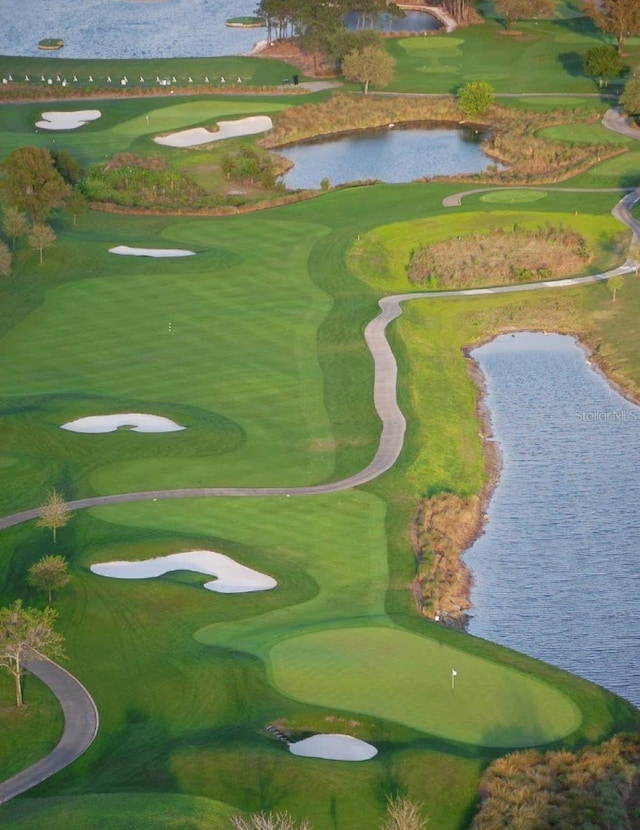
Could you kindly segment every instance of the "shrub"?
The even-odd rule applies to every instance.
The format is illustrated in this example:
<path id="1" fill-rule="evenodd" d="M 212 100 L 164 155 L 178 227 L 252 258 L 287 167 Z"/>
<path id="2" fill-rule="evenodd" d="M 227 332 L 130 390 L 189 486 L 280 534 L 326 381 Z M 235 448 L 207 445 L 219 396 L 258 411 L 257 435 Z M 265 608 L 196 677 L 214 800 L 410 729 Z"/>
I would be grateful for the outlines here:
<path id="1" fill-rule="evenodd" d="M 494 88 L 488 83 L 480 81 L 473 81 L 462 86 L 458 91 L 456 95 L 456 101 L 459 109 L 465 117 L 469 117 L 486 112 L 493 102 L 494 98 Z"/>

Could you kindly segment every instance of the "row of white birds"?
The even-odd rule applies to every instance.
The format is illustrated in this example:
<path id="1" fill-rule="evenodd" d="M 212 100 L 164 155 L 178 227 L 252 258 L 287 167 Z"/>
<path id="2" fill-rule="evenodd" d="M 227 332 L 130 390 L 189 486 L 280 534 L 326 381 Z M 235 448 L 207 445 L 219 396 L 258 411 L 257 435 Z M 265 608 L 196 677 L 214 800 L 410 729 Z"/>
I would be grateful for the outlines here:
<path id="1" fill-rule="evenodd" d="M 165 86 L 172 84 L 176 84 L 179 82 L 174 75 L 169 79 L 162 79 L 157 75 L 154 83 Z M 60 83 L 65 87 L 69 82 L 58 74 L 55 79 L 55 83 Z M 2 83 L 6 84 L 14 81 L 13 75 L 9 74 L 2 78 Z M 54 84 L 54 79 L 41 75 L 40 82 Z M 130 82 L 126 75 L 120 79 L 120 85 L 127 86 Z M 225 85 L 228 81 L 221 75 L 219 81 L 220 85 Z M 106 79 L 106 83 L 115 83 L 109 74 Z M 72 83 L 78 83 L 80 79 L 75 75 L 73 75 Z M 31 82 L 30 75 L 24 75 L 24 82 Z M 239 75 L 234 83 L 238 84 L 242 84 L 242 79 Z M 204 81 L 205 85 L 211 83 L 209 77 L 205 76 Z M 94 83 L 94 77 L 89 74 L 88 83 Z M 144 78 L 140 75 L 139 80 L 140 85 L 146 83 Z M 192 84 L 195 82 L 190 75 L 186 83 Z"/>

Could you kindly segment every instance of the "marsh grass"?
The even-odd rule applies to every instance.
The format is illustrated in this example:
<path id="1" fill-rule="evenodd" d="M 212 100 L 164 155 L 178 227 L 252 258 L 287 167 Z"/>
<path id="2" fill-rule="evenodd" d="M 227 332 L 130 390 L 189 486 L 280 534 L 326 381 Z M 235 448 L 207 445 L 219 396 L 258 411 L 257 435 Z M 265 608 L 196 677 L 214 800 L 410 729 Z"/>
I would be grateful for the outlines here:
<path id="1" fill-rule="evenodd" d="M 427 285 L 431 288 L 451 289 L 559 278 L 577 273 L 590 263 L 593 257 L 584 238 L 572 229 L 550 225 L 533 229 L 521 229 L 515 223 L 511 230 L 499 229 L 487 234 L 476 233 L 466 237 L 457 237 L 426 247 L 421 247 L 412 252 L 406 267 L 409 281 L 419 285 Z"/>

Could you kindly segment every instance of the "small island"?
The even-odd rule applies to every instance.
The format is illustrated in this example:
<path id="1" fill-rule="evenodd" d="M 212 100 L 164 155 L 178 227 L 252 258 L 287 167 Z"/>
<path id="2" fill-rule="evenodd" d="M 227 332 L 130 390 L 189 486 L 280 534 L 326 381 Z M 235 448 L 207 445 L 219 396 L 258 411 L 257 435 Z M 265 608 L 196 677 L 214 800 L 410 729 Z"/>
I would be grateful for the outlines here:
<path id="1" fill-rule="evenodd" d="M 38 49 L 43 50 L 57 50 L 61 49 L 64 45 L 64 41 L 59 38 L 46 38 L 38 41 Z"/>
<path id="2" fill-rule="evenodd" d="M 225 25 L 232 28 L 263 28 L 266 24 L 264 18 L 256 16 L 241 16 L 227 19 Z"/>

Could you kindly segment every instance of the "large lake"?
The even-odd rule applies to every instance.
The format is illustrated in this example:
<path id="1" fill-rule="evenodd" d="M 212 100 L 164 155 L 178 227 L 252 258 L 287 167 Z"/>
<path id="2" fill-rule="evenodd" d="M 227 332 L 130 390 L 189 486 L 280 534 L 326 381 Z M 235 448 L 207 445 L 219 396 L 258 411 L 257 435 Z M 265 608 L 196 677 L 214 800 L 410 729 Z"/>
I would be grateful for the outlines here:
<path id="1" fill-rule="evenodd" d="M 583 350 L 568 336 L 523 333 L 503 336 L 473 351 L 487 378 L 487 401 L 503 461 L 501 478 L 491 501 L 487 529 L 464 557 L 474 576 L 470 632 L 544 660 L 599 683 L 640 706 L 640 510 L 640 408 L 623 399 L 591 367 Z"/>
<path id="2" fill-rule="evenodd" d="M 228 55 L 247 53 L 257 41 L 266 37 L 266 29 L 236 29 L 225 27 L 226 18 L 254 14 L 257 0 L 23 0 L 17 5 L 9 0 L 0 0 L 0 55 L 44 55 L 37 48 L 38 40 L 48 37 L 61 37 L 66 45 L 58 52 L 46 52 L 47 57 L 56 56 L 68 58 L 158 58 Z"/>
<path id="3" fill-rule="evenodd" d="M 482 136 L 471 130 L 445 129 L 416 129 L 386 128 L 381 130 L 368 130 L 319 141 L 309 142 L 278 148 L 278 153 L 293 162 L 294 166 L 284 175 L 283 180 L 288 189 L 317 189 L 324 178 L 333 186 L 359 180 L 375 179 L 388 183 L 410 182 L 418 178 L 480 172 L 495 163 L 481 151 Z"/>

